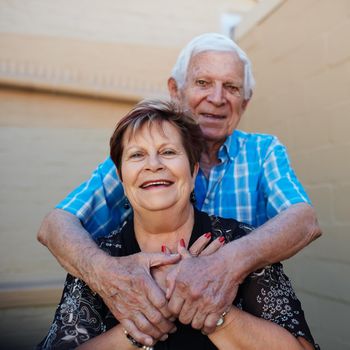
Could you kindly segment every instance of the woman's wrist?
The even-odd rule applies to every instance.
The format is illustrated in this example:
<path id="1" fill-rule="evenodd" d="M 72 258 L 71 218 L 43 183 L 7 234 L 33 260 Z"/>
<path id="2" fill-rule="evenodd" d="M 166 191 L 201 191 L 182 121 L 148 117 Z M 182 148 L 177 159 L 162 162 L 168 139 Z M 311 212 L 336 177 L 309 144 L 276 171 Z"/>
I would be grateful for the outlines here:
<path id="1" fill-rule="evenodd" d="M 223 322 L 217 326 L 214 332 L 209 335 L 209 336 L 216 335 L 223 331 L 235 321 L 236 317 L 235 307 L 231 306 L 229 309 L 221 319 L 223 320 Z"/>
<path id="2" fill-rule="evenodd" d="M 124 333 L 127 339 L 131 345 L 132 345 L 133 349 L 140 348 L 138 349 L 151 350 L 155 349 L 152 347 L 154 346 L 147 346 L 142 344 L 137 341 L 125 330 L 124 329 Z"/>

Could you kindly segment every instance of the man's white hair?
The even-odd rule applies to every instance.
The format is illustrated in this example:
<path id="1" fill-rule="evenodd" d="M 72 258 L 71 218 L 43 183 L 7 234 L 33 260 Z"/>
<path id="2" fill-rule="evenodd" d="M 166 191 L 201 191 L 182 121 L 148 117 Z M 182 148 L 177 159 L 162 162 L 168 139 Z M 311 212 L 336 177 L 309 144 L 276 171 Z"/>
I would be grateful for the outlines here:
<path id="1" fill-rule="evenodd" d="M 244 66 L 244 98 L 249 100 L 252 95 L 253 89 L 255 85 L 255 80 L 252 73 L 251 63 L 247 55 L 234 41 L 223 35 L 216 33 L 206 33 L 192 39 L 183 49 L 180 53 L 172 71 L 172 75 L 180 89 L 184 87 L 186 80 L 187 72 L 189 63 L 192 57 L 202 52 L 209 51 L 231 52 L 237 54 Z"/>

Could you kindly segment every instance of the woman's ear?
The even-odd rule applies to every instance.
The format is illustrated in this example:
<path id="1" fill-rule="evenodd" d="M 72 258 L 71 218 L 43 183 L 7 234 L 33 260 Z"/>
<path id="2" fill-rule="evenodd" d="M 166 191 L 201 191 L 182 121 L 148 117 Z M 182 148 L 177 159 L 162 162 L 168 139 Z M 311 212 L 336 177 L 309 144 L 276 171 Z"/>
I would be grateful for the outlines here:
<path id="1" fill-rule="evenodd" d="M 176 80 L 172 77 L 171 76 L 168 80 L 168 91 L 170 96 L 173 101 L 179 101 L 179 91 Z"/>
<path id="2" fill-rule="evenodd" d="M 193 179 L 193 185 L 195 182 L 195 180 L 197 176 L 199 169 L 199 164 L 198 162 L 194 165 L 192 177 Z"/>

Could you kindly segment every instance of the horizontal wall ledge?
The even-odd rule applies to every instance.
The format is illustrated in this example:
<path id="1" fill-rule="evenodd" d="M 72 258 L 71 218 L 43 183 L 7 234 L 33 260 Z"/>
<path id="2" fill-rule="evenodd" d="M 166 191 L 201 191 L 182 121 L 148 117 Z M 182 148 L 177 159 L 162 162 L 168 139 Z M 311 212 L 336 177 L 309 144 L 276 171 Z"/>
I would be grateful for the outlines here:
<path id="1" fill-rule="evenodd" d="M 166 83 L 179 49 L 150 46 L 100 42 L 62 38 L 5 33 L 0 33 L 0 83 L 15 86 L 44 90 L 59 91 L 64 93 L 111 98 L 126 101 L 136 101 L 148 97 L 161 97 L 168 96 Z"/>
<path id="2" fill-rule="evenodd" d="M 58 304 L 62 294 L 63 286 L 63 281 L 48 281 L 46 282 L 33 282 L 35 283 L 28 282 L 0 285 L 0 309 L 21 307 L 38 306 L 54 305 Z"/>
<path id="3" fill-rule="evenodd" d="M 25 91 L 29 91 L 67 96 L 74 97 L 79 97 L 93 99 L 98 99 L 119 102 L 131 103 L 134 104 L 145 98 L 143 95 L 129 94 L 125 92 L 114 92 L 106 90 L 94 90 L 87 88 L 85 89 L 81 87 L 76 88 L 71 86 L 55 86 L 39 82 L 28 82 L 16 80 L 9 78 L 5 78 L 0 76 L 0 88 L 7 88 L 15 90 Z M 146 96 L 149 97 L 156 97 L 161 98 L 165 96 L 157 95 L 155 96 Z"/>

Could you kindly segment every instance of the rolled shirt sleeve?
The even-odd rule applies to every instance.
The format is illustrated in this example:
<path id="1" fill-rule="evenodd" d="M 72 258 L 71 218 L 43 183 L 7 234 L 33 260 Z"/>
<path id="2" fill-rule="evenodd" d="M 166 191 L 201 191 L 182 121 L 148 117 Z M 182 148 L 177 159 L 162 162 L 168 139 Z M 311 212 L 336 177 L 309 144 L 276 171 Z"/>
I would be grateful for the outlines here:
<path id="1" fill-rule="evenodd" d="M 267 217 L 271 218 L 292 205 L 303 202 L 311 204 L 310 200 L 305 191 L 302 185 L 296 176 L 294 170 L 292 169 L 286 148 L 276 137 L 271 137 L 271 143 L 267 146 L 266 156 L 262 164 L 261 183 L 261 192 L 265 194 L 266 200 L 266 209 Z"/>
<path id="2" fill-rule="evenodd" d="M 63 200 L 56 206 L 56 208 L 65 210 L 78 217 L 84 227 L 91 235 L 95 239 L 108 234 L 120 225 L 130 213 L 130 209 L 124 206 L 126 200 L 121 182 L 117 175 L 115 166 L 111 159 L 107 158 L 104 162 L 99 165 L 94 171 L 90 179 L 82 184 L 74 190 Z"/>

